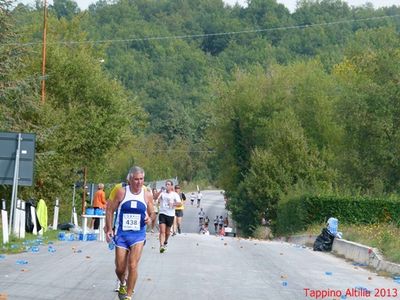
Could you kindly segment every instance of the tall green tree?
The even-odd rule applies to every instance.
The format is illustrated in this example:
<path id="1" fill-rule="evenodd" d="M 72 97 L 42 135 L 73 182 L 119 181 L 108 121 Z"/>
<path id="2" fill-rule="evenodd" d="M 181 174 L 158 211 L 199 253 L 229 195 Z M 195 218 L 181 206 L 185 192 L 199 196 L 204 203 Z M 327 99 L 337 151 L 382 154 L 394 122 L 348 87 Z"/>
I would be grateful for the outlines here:
<path id="1" fill-rule="evenodd" d="M 399 146 L 399 88 L 397 83 L 399 79 L 399 50 L 400 40 L 398 35 L 392 28 L 360 32 L 356 35 L 356 39 L 348 49 L 349 57 L 336 67 L 334 73 L 337 78 L 342 90 L 341 100 L 338 104 L 337 117 L 344 126 L 344 138 L 342 146 L 342 153 L 347 153 L 342 158 L 340 162 L 344 175 L 351 186 L 356 187 L 365 192 L 369 191 L 376 194 L 394 192 L 399 189 L 399 183 L 398 162 L 399 154 L 397 150 Z"/>
<path id="2" fill-rule="evenodd" d="M 71 0 L 54 0 L 52 5 L 49 6 L 50 10 L 54 10 L 55 13 L 58 19 L 63 18 L 70 20 L 72 19 L 74 15 L 79 14 L 80 10 L 77 3 L 75 1 Z"/>

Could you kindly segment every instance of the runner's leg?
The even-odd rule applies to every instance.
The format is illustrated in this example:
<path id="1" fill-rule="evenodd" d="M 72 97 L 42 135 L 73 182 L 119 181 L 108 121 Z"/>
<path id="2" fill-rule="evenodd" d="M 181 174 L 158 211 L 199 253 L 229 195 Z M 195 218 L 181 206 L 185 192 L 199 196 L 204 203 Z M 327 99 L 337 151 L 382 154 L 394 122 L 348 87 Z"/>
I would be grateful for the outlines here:
<path id="1" fill-rule="evenodd" d="M 161 248 L 164 244 L 166 237 L 165 238 L 166 234 L 166 224 L 162 223 L 163 224 L 159 224 L 159 236 L 160 246 Z"/>
<path id="2" fill-rule="evenodd" d="M 122 248 L 116 247 L 115 256 L 116 254 L 115 261 L 116 268 L 115 271 L 117 276 L 121 283 L 122 284 L 126 283 L 125 282 L 125 275 L 127 263 L 128 250 Z"/>
<path id="3" fill-rule="evenodd" d="M 138 275 L 138 266 L 141 256 L 143 248 L 144 243 L 142 242 L 136 244 L 132 246 L 130 251 L 129 254 L 128 278 L 127 283 L 127 296 L 132 296 L 137 279 Z"/>

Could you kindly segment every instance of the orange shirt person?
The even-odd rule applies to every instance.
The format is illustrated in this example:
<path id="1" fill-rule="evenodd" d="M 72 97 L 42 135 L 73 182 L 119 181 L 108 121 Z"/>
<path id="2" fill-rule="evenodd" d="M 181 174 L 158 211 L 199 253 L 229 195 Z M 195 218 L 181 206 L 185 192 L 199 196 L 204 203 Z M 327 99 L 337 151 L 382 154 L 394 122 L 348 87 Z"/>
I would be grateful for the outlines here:
<path id="1" fill-rule="evenodd" d="M 106 197 L 104 190 L 104 184 L 100 183 L 99 185 L 98 183 L 98 189 L 95 194 L 93 200 L 93 206 L 94 208 L 98 208 L 105 209 L 107 204 Z"/>
<path id="2" fill-rule="evenodd" d="M 98 189 L 95 194 L 93 200 L 93 208 L 96 209 L 101 209 L 105 210 L 107 202 L 106 200 L 106 196 L 104 190 L 104 185 L 103 183 L 99 183 L 98 185 Z M 92 221 L 93 229 L 99 229 L 100 219 L 95 217 L 94 222 L 92 218 Z"/>

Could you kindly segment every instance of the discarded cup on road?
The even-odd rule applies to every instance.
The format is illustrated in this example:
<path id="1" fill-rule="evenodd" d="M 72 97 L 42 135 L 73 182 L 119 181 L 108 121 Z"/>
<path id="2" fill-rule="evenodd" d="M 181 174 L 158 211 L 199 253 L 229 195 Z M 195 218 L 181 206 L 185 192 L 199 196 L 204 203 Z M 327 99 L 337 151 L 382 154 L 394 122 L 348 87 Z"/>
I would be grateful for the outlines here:
<path id="1" fill-rule="evenodd" d="M 21 265 L 29 264 L 28 263 L 28 261 L 26 260 L 24 260 L 20 259 L 22 260 L 18 260 L 17 259 L 16 264 Z"/>
<path id="2" fill-rule="evenodd" d="M 59 232 L 58 237 L 58 238 L 60 241 L 64 241 L 65 239 L 65 232 Z"/>
<path id="3" fill-rule="evenodd" d="M 30 249 L 30 250 L 32 253 L 36 253 L 39 252 L 39 247 L 37 246 L 32 246 Z"/>

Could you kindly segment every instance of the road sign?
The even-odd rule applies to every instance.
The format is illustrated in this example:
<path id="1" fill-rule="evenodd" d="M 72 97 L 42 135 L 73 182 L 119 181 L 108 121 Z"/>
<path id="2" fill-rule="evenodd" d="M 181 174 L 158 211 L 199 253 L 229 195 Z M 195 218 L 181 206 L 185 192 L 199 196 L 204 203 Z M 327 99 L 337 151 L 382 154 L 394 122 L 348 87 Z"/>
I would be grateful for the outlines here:
<path id="1" fill-rule="evenodd" d="M 13 185 L 18 145 L 18 139 L 19 133 L 4 132 L 0 132 L 0 184 L 9 185 Z M 33 174 L 35 150 L 35 134 L 21 133 L 19 157 L 19 171 L 18 186 L 32 186 L 33 182 Z"/>

